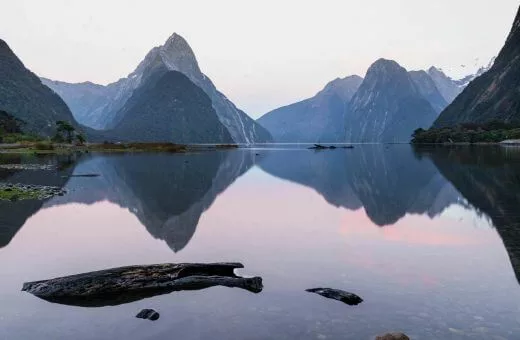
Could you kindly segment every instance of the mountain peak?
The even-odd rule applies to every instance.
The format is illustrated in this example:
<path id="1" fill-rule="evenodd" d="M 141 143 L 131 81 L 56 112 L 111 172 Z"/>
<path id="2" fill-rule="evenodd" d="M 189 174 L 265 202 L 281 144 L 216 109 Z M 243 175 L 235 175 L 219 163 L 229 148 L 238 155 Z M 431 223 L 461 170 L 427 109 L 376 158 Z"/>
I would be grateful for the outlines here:
<path id="1" fill-rule="evenodd" d="M 182 36 L 175 32 L 166 40 L 166 41 L 162 47 L 162 49 L 166 49 L 185 50 L 189 50 L 192 54 L 191 48 L 187 42 Z"/>
<path id="2" fill-rule="evenodd" d="M 162 46 L 158 47 L 160 57 L 168 69 L 171 70 L 179 71 L 186 74 L 191 78 L 198 78 L 201 73 L 194 53 L 188 43 L 183 37 L 176 33 L 173 33 Z"/>
<path id="3" fill-rule="evenodd" d="M 382 58 L 380 58 L 370 66 L 368 72 L 372 71 L 383 72 L 399 72 L 403 71 L 407 71 L 402 67 L 395 61 Z"/>
<path id="4" fill-rule="evenodd" d="M 440 75 L 445 77 L 449 77 L 443 72 L 443 70 L 434 66 L 431 66 L 428 70 L 427 72 L 431 75 L 435 74 L 436 75 Z"/>
<path id="5" fill-rule="evenodd" d="M 372 90 L 376 88 L 383 89 L 390 85 L 395 92 L 401 92 L 405 86 L 407 89 L 403 92 L 407 92 L 409 89 L 413 91 L 413 85 L 406 69 L 401 66 L 396 62 L 392 60 L 383 59 L 379 59 L 371 65 L 368 70 L 362 86 L 366 90 L 370 88 Z M 395 88 L 397 83 L 402 88 L 400 89 Z"/>

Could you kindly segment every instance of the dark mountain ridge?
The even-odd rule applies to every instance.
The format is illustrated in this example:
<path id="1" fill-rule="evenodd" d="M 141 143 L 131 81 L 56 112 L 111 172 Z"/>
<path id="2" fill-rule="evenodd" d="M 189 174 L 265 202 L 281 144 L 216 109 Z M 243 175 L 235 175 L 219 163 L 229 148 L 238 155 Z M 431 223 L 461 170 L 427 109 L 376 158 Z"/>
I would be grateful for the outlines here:
<path id="1" fill-rule="evenodd" d="M 62 120 L 70 123 L 77 128 L 79 127 L 66 104 L 59 96 L 41 82 L 39 78 L 25 67 L 20 60 L 9 47 L 6 42 L 0 39 L 0 110 L 7 112 L 10 115 L 23 122 L 23 131 L 45 136 L 49 136 L 53 135 L 56 129 L 56 121 Z"/>
<path id="2" fill-rule="evenodd" d="M 492 121 L 498 121 L 511 124 L 520 124 L 520 7 L 519 9 L 509 35 L 502 49 L 489 70 L 470 83 L 464 90 L 441 114 L 432 126 L 436 128 L 448 127 L 466 123 L 475 123 L 482 124 Z"/>

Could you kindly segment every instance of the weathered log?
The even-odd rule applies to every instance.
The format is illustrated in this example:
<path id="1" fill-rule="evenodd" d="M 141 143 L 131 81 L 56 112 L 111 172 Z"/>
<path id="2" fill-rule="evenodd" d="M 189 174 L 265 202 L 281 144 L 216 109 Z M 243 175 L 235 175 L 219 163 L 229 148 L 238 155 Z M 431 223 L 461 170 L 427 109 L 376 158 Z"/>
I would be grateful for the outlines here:
<path id="1" fill-rule="evenodd" d="M 263 287 L 261 277 L 244 278 L 234 274 L 234 269 L 243 268 L 241 263 L 214 263 L 212 264 L 162 264 L 138 266 L 130 266 L 110 269 L 39 281 L 24 283 L 22 290 L 48 301 L 62 304 L 95 307 L 122 304 L 161 294 L 184 290 L 197 290 L 216 286 L 237 287 L 256 293 L 260 292 Z"/>
<path id="2" fill-rule="evenodd" d="M 347 292 L 342 290 L 329 288 L 314 288 L 312 289 L 308 289 L 305 291 L 314 293 L 330 299 L 334 299 L 340 301 L 349 305 L 357 305 L 363 302 L 363 299 L 355 294 Z"/>

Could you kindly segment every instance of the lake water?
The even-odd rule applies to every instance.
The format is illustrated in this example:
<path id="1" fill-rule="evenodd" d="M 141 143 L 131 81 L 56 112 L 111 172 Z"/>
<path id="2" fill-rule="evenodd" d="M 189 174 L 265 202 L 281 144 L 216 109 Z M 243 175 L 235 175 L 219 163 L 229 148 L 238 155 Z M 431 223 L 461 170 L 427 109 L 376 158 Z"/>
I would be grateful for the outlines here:
<path id="1" fill-rule="evenodd" d="M 414 339 L 520 339 L 520 150 L 495 147 L 474 147 L 414 149 L 407 145 L 366 145 L 348 149 L 314 151 L 296 147 L 268 147 L 188 154 L 88 154 L 73 156 L 0 156 L 0 163 L 42 163 L 56 165 L 58 170 L 0 170 L 0 181 L 63 186 L 68 194 L 45 201 L 0 202 L 0 339 L 372 339 L 378 334 L 400 330 Z M 197 291 L 176 292 L 115 306 L 91 308 L 53 304 L 21 291 L 22 283 L 125 265 L 177 262 L 242 262 L 245 267 L 238 274 L 263 277 L 264 290 L 256 294 L 236 288 L 215 287 Z M 304 291 L 316 287 L 331 287 L 356 293 L 365 300 L 359 306 L 351 306 Z M 153 308 L 162 315 L 156 322 L 134 318 L 142 308 Z M 70 175 L 97 173 L 100 177 L 74 177 Z"/>

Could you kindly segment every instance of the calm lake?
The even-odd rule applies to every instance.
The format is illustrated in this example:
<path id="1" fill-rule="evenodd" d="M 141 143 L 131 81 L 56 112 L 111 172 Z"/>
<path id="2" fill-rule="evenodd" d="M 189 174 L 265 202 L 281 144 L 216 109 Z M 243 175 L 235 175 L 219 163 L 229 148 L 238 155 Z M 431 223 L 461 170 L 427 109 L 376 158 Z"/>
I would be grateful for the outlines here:
<path id="1" fill-rule="evenodd" d="M 87 154 L 71 156 L 0 155 L 0 164 L 37 163 L 52 165 L 51 170 L 0 169 L 0 182 L 40 184 L 64 187 L 67 193 L 44 201 L 0 201 L 0 339 L 296 339 L 372 339 L 383 332 L 402 331 L 414 339 L 520 339 L 520 150 L 500 147 L 443 147 L 415 150 L 409 145 L 367 145 L 346 149 L 316 151 L 291 145 L 186 154 Z M 167 262 L 242 262 L 245 267 L 238 274 L 263 277 L 264 290 L 257 294 L 237 288 L 215 287 L 197 291 L 182 291 L 108 307 L 79 307 L 50 303 L 20 290 L 26 282 L 127 265 L 163 263 Z M 304 291 L 316 287 L 338 288 L 360 295 L 365 301 L 354 307 Z M 143 307 L 158 310 L 161 318 L 156 322 L 134 318 Z M 96 177 L 76 177 L 85 174 L 100 174 Z"/>

